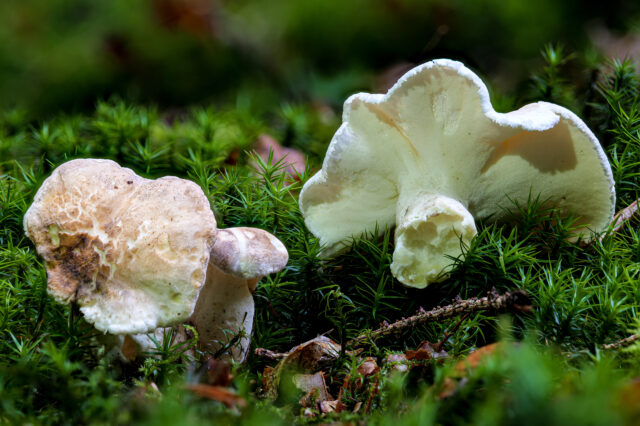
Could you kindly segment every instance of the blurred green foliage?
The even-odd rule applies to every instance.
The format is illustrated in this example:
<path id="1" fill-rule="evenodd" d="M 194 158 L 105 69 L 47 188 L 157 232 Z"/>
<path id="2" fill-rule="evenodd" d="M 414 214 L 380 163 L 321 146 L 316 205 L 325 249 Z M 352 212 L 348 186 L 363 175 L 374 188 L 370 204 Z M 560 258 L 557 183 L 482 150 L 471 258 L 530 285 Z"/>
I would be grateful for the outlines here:
<path id="1" fill-rule="evenodd" d="M 371 76 L 395 64 L 418 63 L 441 56 L 459 59 L 488 73 L 500 75 L 499 84 L 508 86 L 523 79 L 542 44 L 561 41 L 572 51 L 587 47 L 586 29 L 598 22 L 613 30 L 625 31 L 637 23 L 640 8 L 635 1 L 581 2 L 576 0 L 529 2 L 510 0 L 456 1 L 426 0 L 334 0 L 312 1 L 280 0 L 155 0 L 98 2 L 85 0 L 4 0 L 0 5 L 0 109 L 17 106 L 37 118 L 61 112 L 91 109 L 96 98 L 117 94 L 127 100 L 152 101 L 163 106 L 177 106 L 236 98 L 248 92 L 266 108 L 287 99 L 297 101 L 317 100 L 337 107 L 352 91 L 376 89 L 381 83 Z"/>

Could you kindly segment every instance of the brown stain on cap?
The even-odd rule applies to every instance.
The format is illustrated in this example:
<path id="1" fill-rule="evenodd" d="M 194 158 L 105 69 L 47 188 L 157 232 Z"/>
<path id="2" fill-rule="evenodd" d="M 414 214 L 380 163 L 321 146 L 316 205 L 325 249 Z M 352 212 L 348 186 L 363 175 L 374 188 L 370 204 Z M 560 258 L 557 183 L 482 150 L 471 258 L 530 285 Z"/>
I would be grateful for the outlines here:
<path id="1" fill-rule="evenodd" d="M 110 272 L 109 267 L 101 263 L 98 250 L 106 255 L 108 260 L 110 250 L 97 238 L 81 232 L 72 234 L 60 234 L 60 244 L 56 247 L 51 248 L 47 253 L 43 253 L 43 257 L 47 260 L 48 272 L 48 290 L 56 298 L 67 301 L 74 301 L 90 293 L 100 283 L 106 280 Z"/>
<path id="2" fill-rule="evenodd" d="M 577 165 L 577 159 L 569 126 L 562 120 L 557 126 L 545 131 L 522 131 L 502 141 L 496 148 L 483 166 L 481 172 L 486 172 L 502 158 L 509 155 L 519 156 L 543 173 L 551 173 L 562 172 L 574 169 Z"/>

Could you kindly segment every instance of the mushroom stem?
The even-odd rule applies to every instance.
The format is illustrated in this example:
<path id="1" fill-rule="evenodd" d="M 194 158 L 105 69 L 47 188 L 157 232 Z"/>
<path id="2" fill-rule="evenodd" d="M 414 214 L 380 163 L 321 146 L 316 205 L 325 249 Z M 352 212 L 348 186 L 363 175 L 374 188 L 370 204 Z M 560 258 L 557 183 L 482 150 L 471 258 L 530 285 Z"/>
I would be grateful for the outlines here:
<path id="1" fill-rule="evenodd" d="M 456 257 L 462 254 L 460 240 L 468 244 L 477 233 L 474 220 L 471 214 L 459 201 L 446 196 L 430 193 L 421 192 L 411 197 L 401 197 L 397 207 L 396 215 L 395 248 L 391 270 L 394 276 L 405 285 L 417 288 L 425 288 L 429 282 L 437 282 L 445 277 L 440 272 L 451 263 L 450 257 Z"/>
<path id="2" fill-rule="evenodd" d="M 239 344 L 231 348 L 231 355 L 237 361 L 242 362 L 246 356 L 250 343 L 250 337 L 252 329 L 254 312 L 254 301 L 248 286 L 247 279 L 226 273 L 210 262 L 207 273 L 206 283 L 199 296 L 195 309 L 190 319 L 195 326 L 200 336 L 200 342 L 206 349 L 214 351 L 218 350 L 243 330 L 244 336 L 239 340 Z"/>

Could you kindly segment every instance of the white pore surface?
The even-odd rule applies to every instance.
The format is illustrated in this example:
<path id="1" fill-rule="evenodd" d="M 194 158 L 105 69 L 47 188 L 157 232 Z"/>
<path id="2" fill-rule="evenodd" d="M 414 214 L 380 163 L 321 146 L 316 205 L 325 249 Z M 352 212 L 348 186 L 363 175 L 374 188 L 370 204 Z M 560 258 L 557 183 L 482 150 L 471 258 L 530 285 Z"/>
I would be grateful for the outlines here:
<path id="1" fill-rule="evenodd" d="M 73 160 L 58 167 L 39 189 L 24 221 L 27 234 L 35 243 L 39 253 L 46 259 L 50 294 L 61 303 L 77 302 L 87 321 L 94 324 L 97 329 L 117 334 L 145 333 L 159 327 L 182 322 L 190 316 L 203 283 L 211 249 L 215 238 L 216 223 L 208 201 L 199 187 L 192 182 L 174 177 L 166 177 L 155 180 L 145 179 L 109 160 Z M 70 240 L 75 246 L 62 247 Z M 68 264 L 70 260 L 76 261 L 72 268 Z"/>
<path id="2" fill-rule="evenodd" d="M 457 201 L 476 218 L 502 219 L 506 208 L 514 208 L 514 202 L 525 206 L 531 195 L 553 204 L 564 213 L 573 213 L 581 216 L 579 235 L 586 237 L 605 228 L 612 217 L 615 199 L 611 169 L 598 141 L 582 121 L 569 111 L 557 105 L 539 102 L 506 114 L 497 113 L 492 108 L 486 87 L 476 75 L 459 62 L 443 59 L 426 63 L 407 72 L 386 95 L 358 94 L 351 97 L 344 104 L 343 122 L 329 146 L 322 169 L 306 183 L 300 197 L 300 205 L 308 228 L 318 237 L 328 253 L 346 247 L 349 238 L 399 224 L 396 215 L 398 202 L 408 207 L 419 194 L 442 195 Z M 407 274 L 397 277 L 406 285 L 417 286 L 416 281 L 405 279 Z M 441 227 L 441 231 L 453 238 L 454 234 Z M 419 286 L 429 284 L 431 274 Z M 453 243 L 442 244 L 437 247 L 453 247 Z M 441 250 L 427 245 L 426 250 Z"/>
<path id="3" fill-rule="evenodd" d="M 398 224 L 395 232 L 396 242 L 391 269 L 394 276 L 407 285 L 418 288 L 424 288 L 428 282 L 435 282 L 442 278 L 442 272 L 451 262 L 451 257 L 459 257 L 461 244 L 468 245 L 477 232 L 473 218 L 469 212 L 456 200 L 438 195 L 418 194 L 416 199 L 412 198 L 410 203 L 407 207 L 398 202 Z"/>

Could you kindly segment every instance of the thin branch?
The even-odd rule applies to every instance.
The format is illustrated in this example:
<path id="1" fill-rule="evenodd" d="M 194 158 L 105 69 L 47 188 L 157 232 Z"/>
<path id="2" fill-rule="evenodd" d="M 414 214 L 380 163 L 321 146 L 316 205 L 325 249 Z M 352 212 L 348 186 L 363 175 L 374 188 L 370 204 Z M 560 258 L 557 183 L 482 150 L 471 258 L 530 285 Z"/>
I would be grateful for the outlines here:
<path id="1" fill-rule="evenodd" d="M 612 343 L 603 345 L 603 348 L 609 350 L 614 349 L 618 349 L 630 346 L 632 344 L 638 340 L 640 339 L 640 335 L 636 334 L 632 334 L 632 335 L 625 338 Z"/>
<path id="2" fill-rule="evenodd" d="M 639 207 L 640 199 L 638 199 L 625 208 L 621 210 L 614 216 L 613 223 L 613 229 L 609 232 L 613 233 L 617 232 L 622 226 L 636 215 L 638 211 Z"/>
<path id="3" fill-rule="evenodd" d="M 628 222 L 635 216 L 637 216 L 640 205 L 640 199 L 638 199 L 630 204 L 630 205 L 619 211 L 615 214 L 610 226 L 614 226 L 610 230 L 604 233 L 599 237 L 599 241 L 602 241 L 606 236 L 614 234 L 617 232 Z M 595 241 L 593 240 L 589 241 L 580 243 L 582 247 L 588 247 Z"/>
<path id="4" fill-rule="evenodd" d="M 434 352 L 438 352 L 442 351 L 445 343 L 459 328 L 464 321 L 470 316 L 468 312 L 461 316 L 457 323 L 451 329 L 446 331 L 442 339 L 437 342 L 433 348 Z"/>
<path id="5" fill-rule="evenodd" d="M 438 322 L 464 314 L 468 314 L 483 311 L 502 311 L 513 309 L 518 311 L 527 312 L 531 310 L 530 302 L 526 292 L 522 290 L 518 290 L 500 295 L 493 289 L 487 297 L 479 298 L 472 298 L 465 300 L 457 301 L 453 304 L 442 307 L 438 307 L 429 311 L 420 310 L 416 315 L 406 318 L 400 320 L 391 324 L 385 324 L 380 328 L 369 333 L 360 336 L 346 343 L 346 347 L 354 347 L 364 345 L 381 337 L 401 332 L 429 322 Z"/>
<path id="6" fill-rule="evenodd" d="M 279 360 L 286 357 L 289 353 L 280 353 L 263 348 L 256 348 L 254 352 L 255 356 L 262 357 L 274 360 Z"/>

